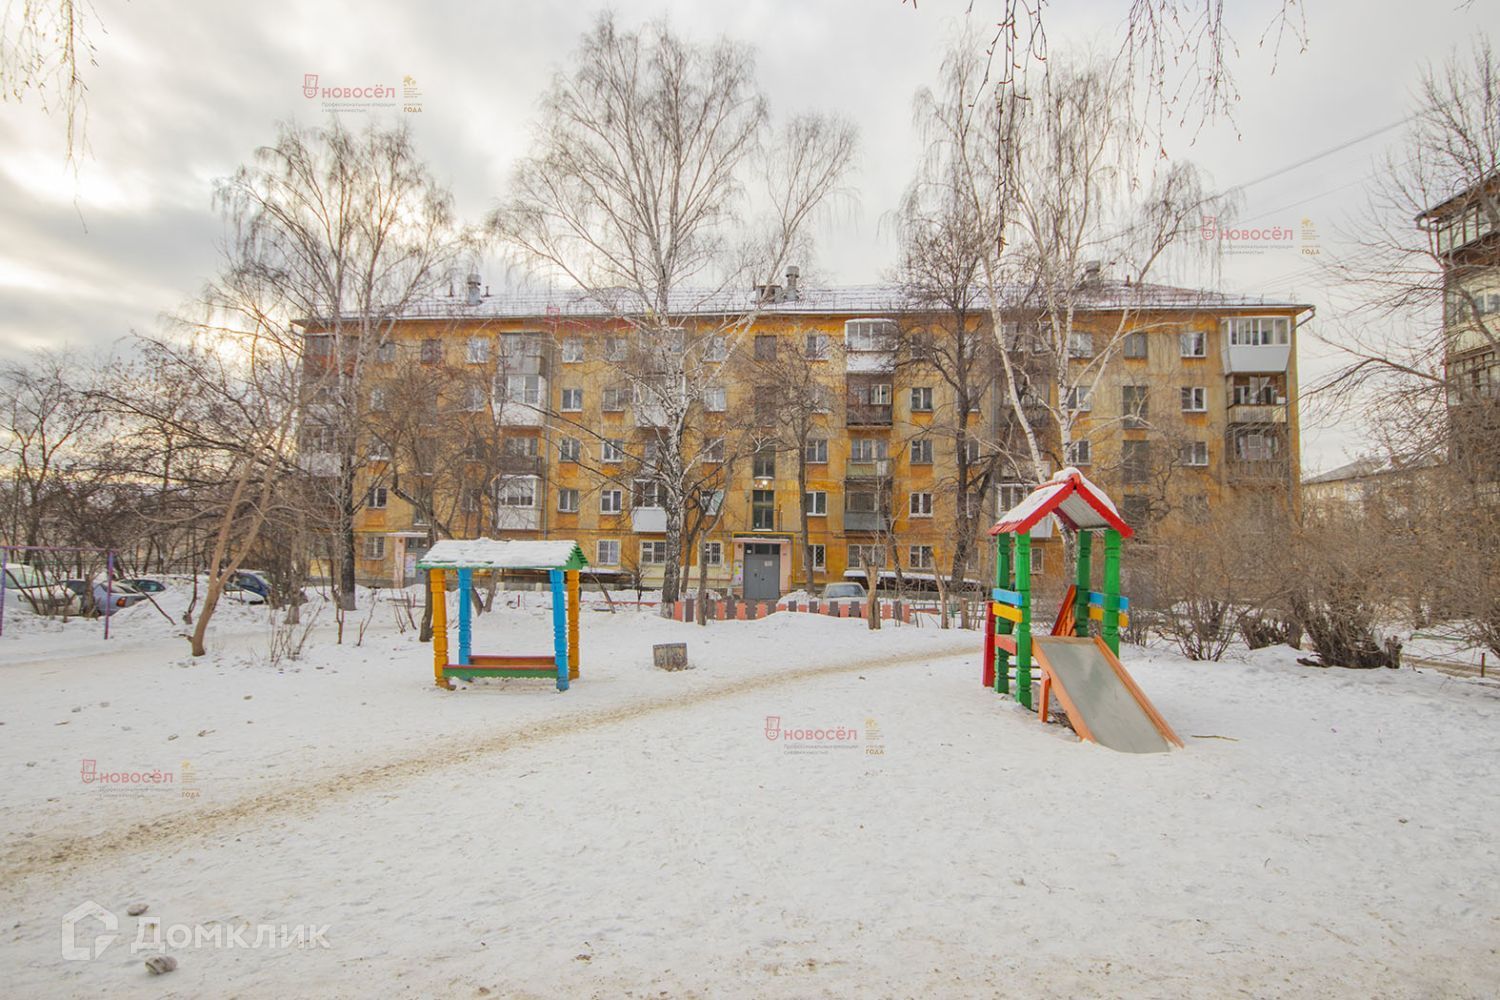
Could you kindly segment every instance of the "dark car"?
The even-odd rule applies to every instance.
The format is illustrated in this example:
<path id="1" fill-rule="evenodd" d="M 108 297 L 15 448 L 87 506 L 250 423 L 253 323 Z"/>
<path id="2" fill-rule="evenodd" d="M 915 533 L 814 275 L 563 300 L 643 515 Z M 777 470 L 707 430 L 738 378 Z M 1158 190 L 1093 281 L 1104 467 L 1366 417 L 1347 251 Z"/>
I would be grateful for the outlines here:
<path id="1" fill-rule="evenodd" d="M 168 589 L 165 584 L 158 580 L 147 578 L 136 578 L 122 581 L 143 594 L 155 594 L 164 592 Z"/>

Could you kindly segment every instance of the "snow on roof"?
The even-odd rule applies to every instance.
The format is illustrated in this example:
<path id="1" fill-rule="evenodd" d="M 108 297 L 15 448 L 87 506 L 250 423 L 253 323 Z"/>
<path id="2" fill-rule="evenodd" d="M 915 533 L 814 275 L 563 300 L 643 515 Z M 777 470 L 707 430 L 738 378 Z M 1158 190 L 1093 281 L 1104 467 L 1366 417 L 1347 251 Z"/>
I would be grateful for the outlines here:
<path id="1" fill-rule="evenodd" d="M 1077 468 L 1067 467 L 1056 473 L 1052 479 L 1038 487 L 1020 503 L 1003 515 L 991 530 L 991 534 L 1027 532 L 1049 514 L 1055 515 L 1073 531 L 1113 528 L 1129 538 L 1134 532 L 1123 520 L 1114 504 L 1104 491 L 1085 477 Z"/>
<path id="2" fill-rule="evenodd" d="M 418 567 L 424 569 L 577 569 L 588 564 L 577 542 L 570 540 L 523 540 L 509 541 L 479 538 L 475 539 L 447 539 L 436 542 L 418 562 Z"/>

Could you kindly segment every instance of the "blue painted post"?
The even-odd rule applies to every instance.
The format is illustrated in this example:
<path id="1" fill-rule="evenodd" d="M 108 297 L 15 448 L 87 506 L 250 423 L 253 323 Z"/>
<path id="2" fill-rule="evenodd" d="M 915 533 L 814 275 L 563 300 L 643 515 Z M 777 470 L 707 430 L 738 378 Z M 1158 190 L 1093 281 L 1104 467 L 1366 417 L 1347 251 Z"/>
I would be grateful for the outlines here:
<path id="1" fill-rule="evenodd" d="M 458 666 L 469 666 L 471 662 L 472 614 L 472 568 L 457 569 L 459 608 L 458 646 Z"/>
<path id="2" fill-rule="evenodd" d="M 567 637 L 567 620 L 566 597 L 564 585 L 564 570 L 551 570 L 550 575 L 553 609 L 554 649 L 557 672 L 557 690 L 566 691 L 569 686 L 569 675 Z"/>

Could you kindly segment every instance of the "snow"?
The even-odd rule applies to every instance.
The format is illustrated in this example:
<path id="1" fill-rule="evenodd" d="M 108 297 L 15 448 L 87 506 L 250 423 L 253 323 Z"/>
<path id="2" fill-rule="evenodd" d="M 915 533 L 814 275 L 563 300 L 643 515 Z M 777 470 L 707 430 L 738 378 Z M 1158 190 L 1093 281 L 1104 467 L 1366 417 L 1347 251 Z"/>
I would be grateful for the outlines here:
<path id="1" fill-rule="evenodd" d="M 437 541 L 418 562 L 420 568 L 533 569 L 552 569 L 565 567 L 577 554 L 581 564 L 587 565 L 576 542 L 569 540 L 516 540 L 510 541 L 479 538 L 475 539 L 445 539 Z"/>
<path id="2" fill-rule="evenodd" d="M 1126 646 L 1124 662 L 1189 748 L 1146 758 L 1090 746 L 979 687 L 976 634 L 794 614 L 701 627 L 591 604 L 582 621 L 582 676 L 566 694 L 544 681 L 482 681 L 445 693 L 431 684 L 430 654 L 381 602 L 355 644 L 365 609 L 348 616 L 342 646 L 322 613 L 302 659 L 271 663 L 266 609 L 231 605 L 211 635 L 212 655 L 195 661 L 155 610 L 121 612 L 119 637 L 103 644 L 89 622 L 26 624 L 0 636 L 0 882 L 5 913 L 0 958 L 10 996 L 600 995 L 759 996 L 1147 995 L 1152 996 L 1494 995 L 1500 984 L 1500 845 L 1496 845 L 1499 684 L 1415 671 L 1343 671 L 1298 667 L 1292 649 L 1265 650 L 1210 665 Z M 327 948 L 172 946 L 178 970 L 153 978 L 129 949 L 142 919 L 218 936 L 269 926 L 326 928 Z M 476 648 L 547 648 L 550 622 L 542 593 L 476 618 Z M 89 899 L 116 913 L 121 937 L 91 962 L 61 959 L 61 918 Z M 132 792 L 83 782 L 83 759 L 102 772 L 171 771 L 174 784 Z M 652 643 L 685 640 L 693 669 L 673 674 L 651 668 Z"/>
<path id="3" fill-rule="evenodd" d="M 1027 527 L 1029 521 L 1042 511 L 1051 511 L 1058 494 L 1067 493 L 1076 479 L 1079 492 L 1066 495 L 1055 507 L 1076 529 L 1091 530 L 1113 526 L 1083 497 L 1086 492 L 1118 518 L 1118 509 L 1106 493 L 1074 467 L 1069 466 L 1060 470 L 1046 483 L 1039 486 L 1017 505 L 1000 517 L 996 526 Z"/>

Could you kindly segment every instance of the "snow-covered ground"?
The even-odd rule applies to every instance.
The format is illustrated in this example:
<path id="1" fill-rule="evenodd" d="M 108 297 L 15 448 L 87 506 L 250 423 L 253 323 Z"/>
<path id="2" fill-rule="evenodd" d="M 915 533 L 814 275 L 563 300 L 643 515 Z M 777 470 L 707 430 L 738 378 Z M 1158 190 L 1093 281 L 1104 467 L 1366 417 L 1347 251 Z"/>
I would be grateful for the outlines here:
<path id="1" fill-rule="evenodd" d="M 584 613 L 582 678 L 564 695 L 544 681 L 480 682 L 450 693 L 432 686 L 430 651 L 379 609 L 356 647 L 357 614 L 338 647 L 325 614 L 300 661 L 270 663 L 264 610 L 231 606 L 213 631 L 214 654 L 196 662 L 150 606 L 123 612 L 107 645 L 91 623 L 8 623 L 0 642 L 0 965 L 12 996 L 965 996 L 1493 996 L 1500 990 L 1499 685 L 1421 672 L 1357 672 L 1299 667 L 1288 649 L 1207 665 L 1127 648 L 1124 661 L 1189 746 L 1170 755 L 1127 756 L 1082 743 L 979 687 L 975 634 L 788 614 L 698 628 L 635 611 Z M 543 594 L 527 594 L 521 605 L 478 618 L 476 650 L 546 650 L 550 625 Z M 93 960 L 64 959 L 60 933 L 66 914 L 90 900 L 108 910 L 118 936 Z M 131 948 L 143 920 L 166 928 L 178 971 L 152 978 Z M 694 670 L 669 674 L 651 668 L 651 643 L 687 640 Z M 263 929 L 319 928 L 314 947 L 267 947 Z M 147 787 L 83 780 L 86 759 L 97 774 L 170 774 Z M 107 930 L 91 916 L 73 932 L 80 947 Z"/>

